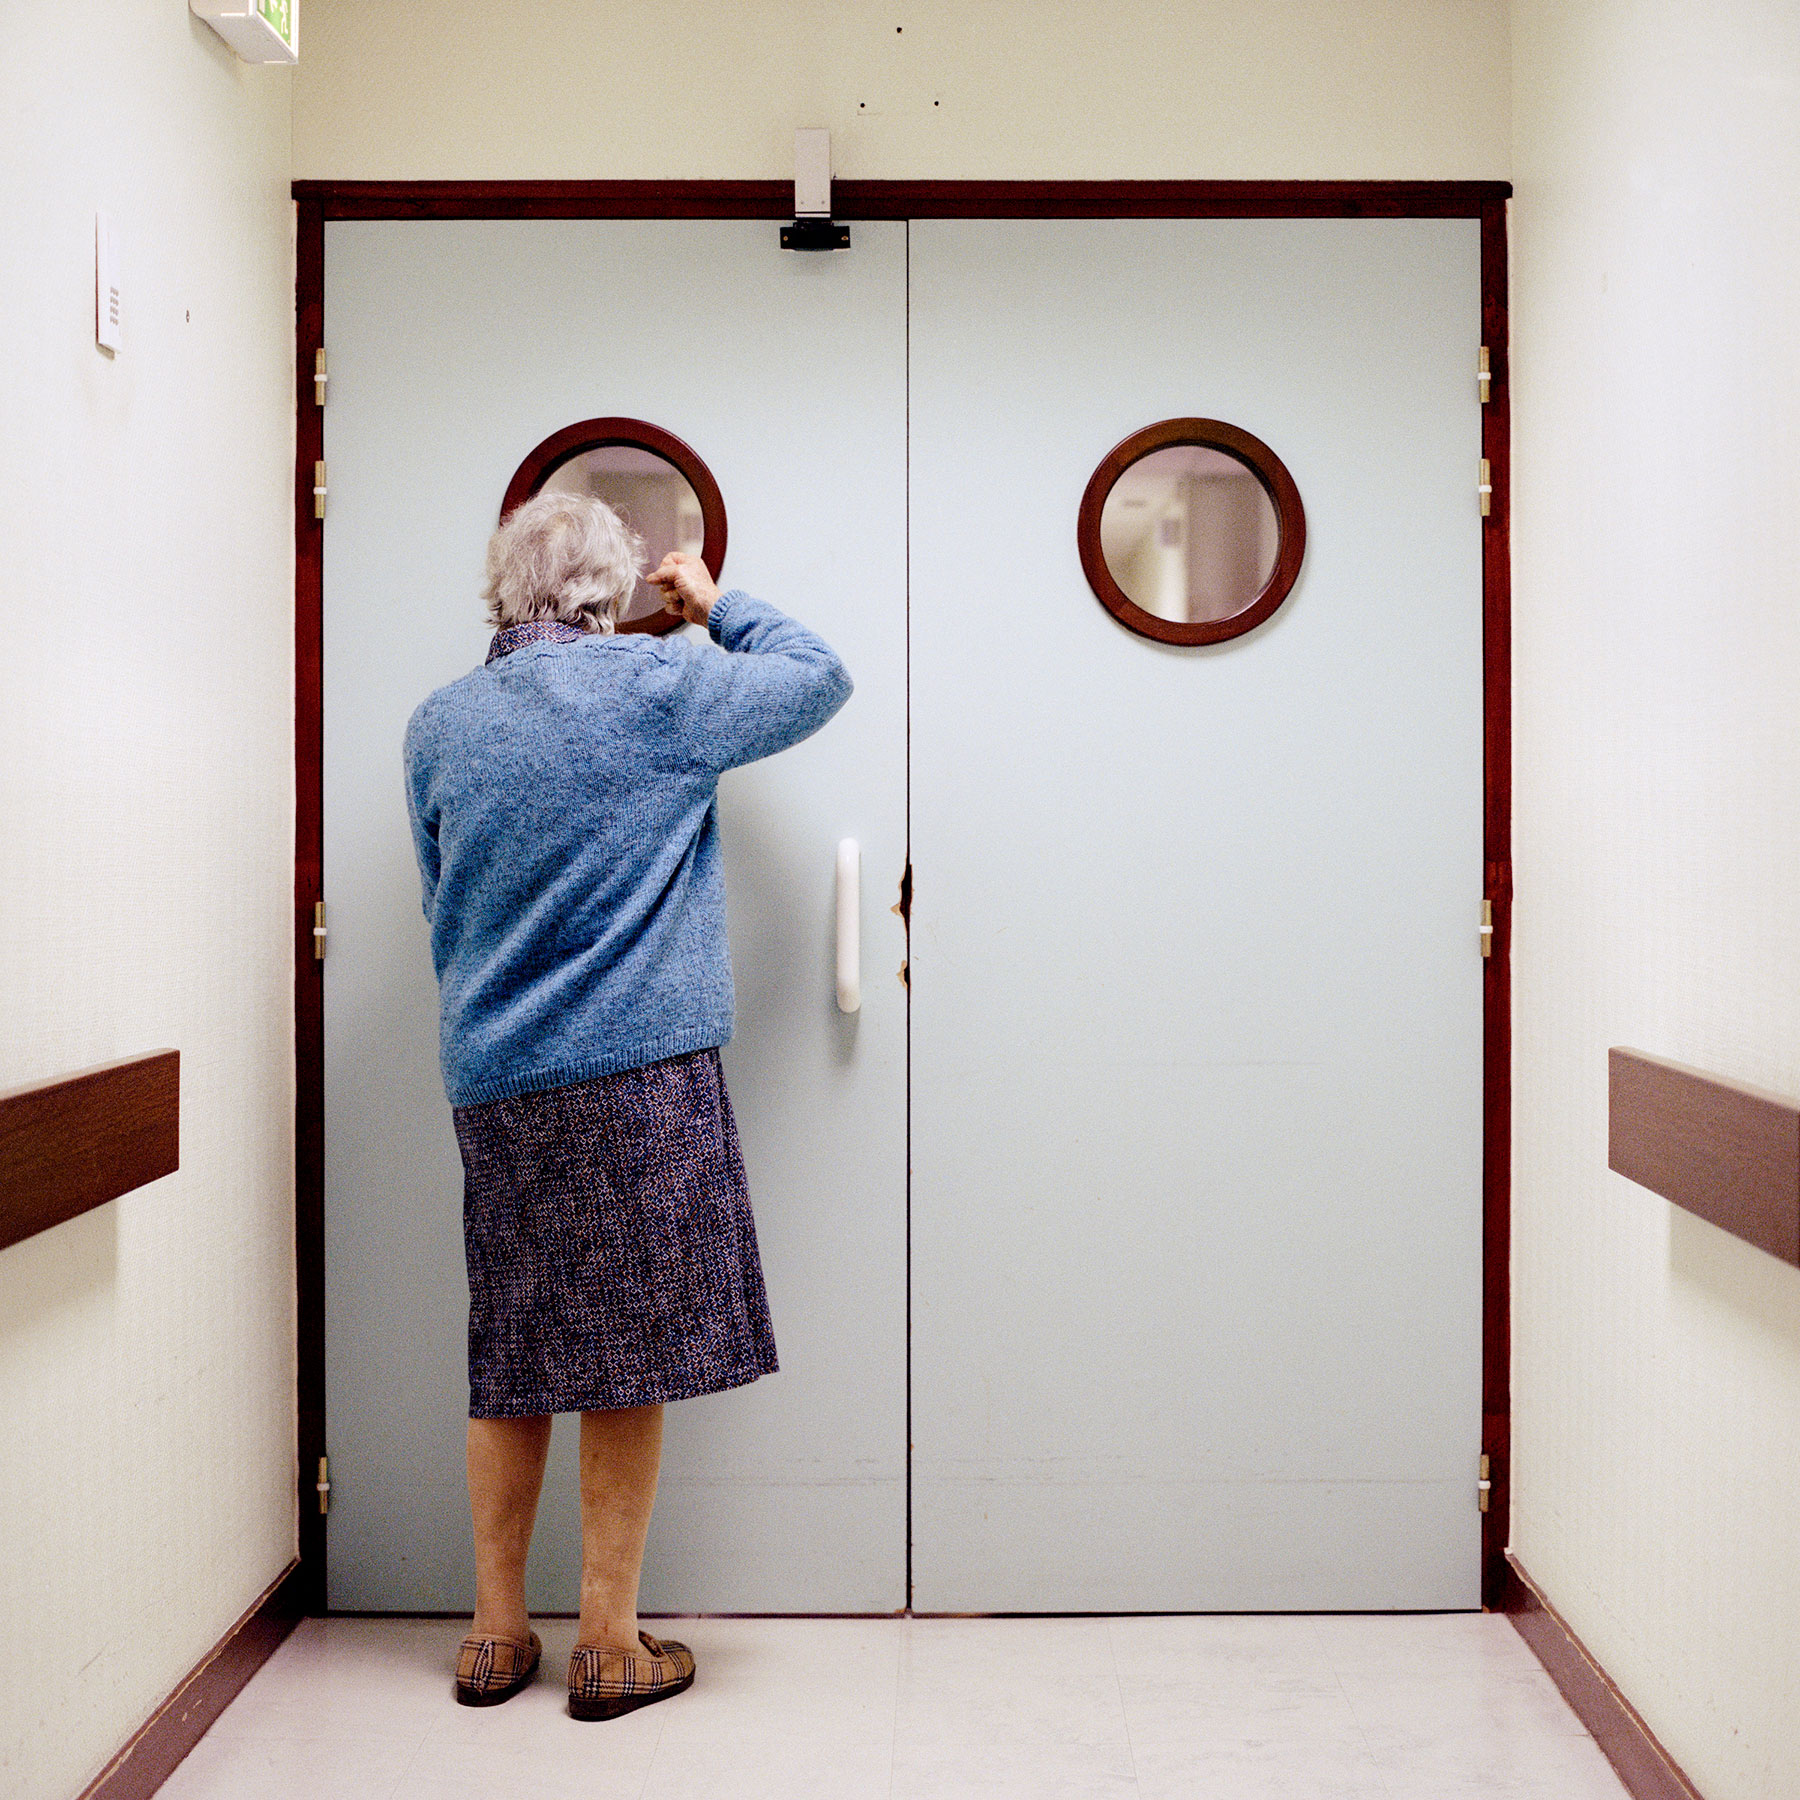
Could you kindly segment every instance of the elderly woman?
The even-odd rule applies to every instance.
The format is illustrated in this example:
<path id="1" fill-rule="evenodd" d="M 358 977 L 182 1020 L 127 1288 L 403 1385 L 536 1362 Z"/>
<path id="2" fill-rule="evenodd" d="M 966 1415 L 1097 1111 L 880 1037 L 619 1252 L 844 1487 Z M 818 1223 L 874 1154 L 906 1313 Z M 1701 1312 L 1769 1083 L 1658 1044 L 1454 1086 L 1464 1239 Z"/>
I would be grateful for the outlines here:
<path id="1" fill-rule="evenodd" d="M 846 702 L 852 684 L 828 645 L 770 605 L 735 589 L 720 595 L 698 558 L 672 552 L 647 579 L 716 645 L 614 630 L 644 564 L 643 544 L 603 502 L 558 492 L 530 499 L 505 520 L 488 545 L 486 598 L 495 632 L 484 666 L 428 696 L 405 735 L 406 788 L 441 999 L 441 1062 L 466 1174 L 464 1224 L 470 1298 L 468 1472 L 477 1577 L 476 1615 L 457 1659 L 455 1698 L 469 1706 L 499 1703 L 533 1678 L 541 1648 L 527 1615 L 523 1579 L 554 1414 L 579 1411 L 582 1554 L 579 1637 L 568 1670 L 569 1709 L 578 1719 L 610 1718 L 681 1691 L 695 1678 L 690 1651 L 639 1630 L 638 1580 L 659 1469 L 664 1404 L 749 1383 L 777 1367 L 742 1159 L 718 1056 L 734 1021 L 715 795 L 721 771 L 776 753 L 815 732 Z"/>

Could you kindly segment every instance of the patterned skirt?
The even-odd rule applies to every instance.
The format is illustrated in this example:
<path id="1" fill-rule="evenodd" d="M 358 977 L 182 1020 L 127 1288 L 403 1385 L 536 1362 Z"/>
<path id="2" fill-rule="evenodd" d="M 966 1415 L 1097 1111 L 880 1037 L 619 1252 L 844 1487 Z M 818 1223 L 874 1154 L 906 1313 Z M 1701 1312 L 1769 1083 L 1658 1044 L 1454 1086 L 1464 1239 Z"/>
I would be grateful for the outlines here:
<path id="1" fill-rule="evenodd" d="M 567 1086 L 452 1109 L 465 1169 L 464 1225 L 470 1300 L 468 1355 L 471 1417 L 521 1417 L 668 1402 L 738 1386 L 776 1370 L 777 1362 L 741 1153 L 717 1049 L 708 1049 Z"/>

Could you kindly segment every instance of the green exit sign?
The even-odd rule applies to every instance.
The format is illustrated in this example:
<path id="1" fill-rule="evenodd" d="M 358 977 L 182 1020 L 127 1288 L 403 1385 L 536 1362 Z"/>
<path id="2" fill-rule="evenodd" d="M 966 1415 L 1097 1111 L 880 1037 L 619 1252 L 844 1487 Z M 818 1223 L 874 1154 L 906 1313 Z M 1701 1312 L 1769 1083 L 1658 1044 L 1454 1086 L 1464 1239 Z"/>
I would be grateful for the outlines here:
<path id="1" fill-rule="evenodd" d="M 213 29 L 246 62 L 270 64 L 292 64 L 297 61 L 299 0 L 189 0 L 190 11 Z"/>
<path id="2" fill-rule="evenodd" d="M 296 49 L 295 0 L 259 0 L 258 10 L 262 19 L 274 30 L 283 45 L 290 50 Z"/>

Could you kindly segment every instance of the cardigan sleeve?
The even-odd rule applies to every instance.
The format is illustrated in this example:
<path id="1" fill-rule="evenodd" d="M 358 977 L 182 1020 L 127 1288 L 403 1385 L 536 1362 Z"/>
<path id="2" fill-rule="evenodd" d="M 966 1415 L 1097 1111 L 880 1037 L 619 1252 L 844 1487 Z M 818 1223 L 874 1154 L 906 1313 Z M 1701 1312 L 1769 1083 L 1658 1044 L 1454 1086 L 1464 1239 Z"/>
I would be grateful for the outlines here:
<path id="1" fill-rule="evenodd" d="M 684 725 L 690 752 L 700 764 L 719 772 L 770 756 L 812 735 L 843 707 L 854 687 L 846 668 L 824 640 L 770 604 L 733 589 L 713 604 L 708 632 L 727 654 L 697 656 Z"/>
<path id="2" fill-rule="evenodd" d="M 429 771 L 421 745 L 420 713 L 416 711 L 406 731 L 403 758 L 407 809 L 421 880 L 421 902 L 426 920 L 432 920 L 441 867 L 437 812 L 422 792 L 429 785 Z"/>

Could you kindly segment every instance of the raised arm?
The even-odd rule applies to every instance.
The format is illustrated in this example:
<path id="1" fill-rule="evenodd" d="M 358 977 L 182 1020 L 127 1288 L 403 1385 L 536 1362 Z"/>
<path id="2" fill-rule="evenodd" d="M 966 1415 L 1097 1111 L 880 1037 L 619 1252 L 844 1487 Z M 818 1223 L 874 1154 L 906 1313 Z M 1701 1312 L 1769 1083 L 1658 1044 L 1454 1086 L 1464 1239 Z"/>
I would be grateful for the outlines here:
<path id="1" fill-rule="evenodd" d="M 691 679 L 691 699 L 686 723 L 691 751 L 701 763 L 721 771 L 772 755 L 806 738 L 826 723 L 848 699 L 853 685 L 839 658 L 821 638 L 774 607 L 737 589 L 718 595 L 697 559 L 672 556 L 652 576 L 691 622 L 702 623 L 727 655 L 698 657 Z"/>

